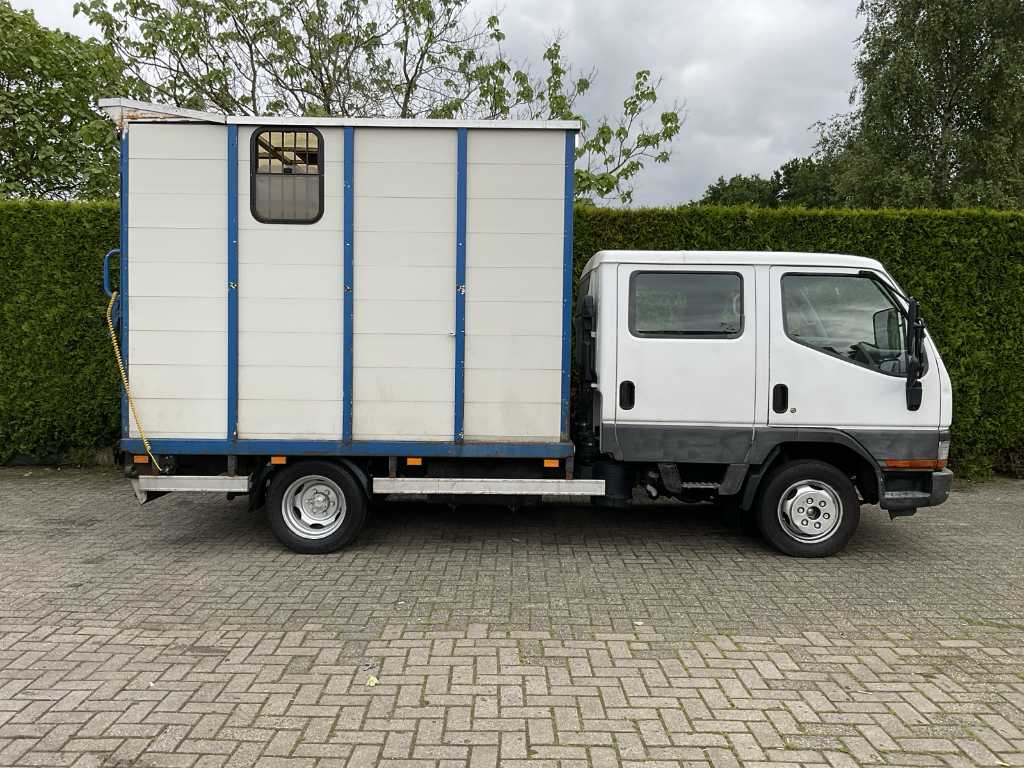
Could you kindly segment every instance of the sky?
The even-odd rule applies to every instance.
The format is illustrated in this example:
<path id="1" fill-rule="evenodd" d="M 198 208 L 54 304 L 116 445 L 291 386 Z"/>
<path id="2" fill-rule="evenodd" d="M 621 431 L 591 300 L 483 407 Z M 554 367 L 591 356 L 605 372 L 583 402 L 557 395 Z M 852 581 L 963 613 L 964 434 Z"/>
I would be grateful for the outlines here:
<path id="1" fill-rule="evenodd" d="M 581 71 L 598 70 L 593 88 L 578 105 L 590 119 L 619 113 L 637 70 L 648 69 L 663 79 L 657 93 L 666 106 L 678 101 L 685 109 L 685 124 L 672 146 L 672 158 L 666 165 L 650 165 L 636 178 L 634 205 L 673 205 L 696 199 L 720 176 L 755 173 L 769 174 L 786 160 L 809 153 L 816 140 L 813 123 L 849 109 L 848 98 L 854 83 L 852 65 L 861 24 L 855 13 L 858 0 L 506 0 L 499 6 L 492 0 L 470 0 L 472 12 L 485 16 L 497 11 L 507 36 L 506 51 L 515 60 L 537 61 L 552 37 L 561 34 L 563 57 Z M 94 34 L 81 17 L 73 17 L 74 0 L 12 0 L 17 9 L 33 9 L 40 23 L 85 36 Z"/>

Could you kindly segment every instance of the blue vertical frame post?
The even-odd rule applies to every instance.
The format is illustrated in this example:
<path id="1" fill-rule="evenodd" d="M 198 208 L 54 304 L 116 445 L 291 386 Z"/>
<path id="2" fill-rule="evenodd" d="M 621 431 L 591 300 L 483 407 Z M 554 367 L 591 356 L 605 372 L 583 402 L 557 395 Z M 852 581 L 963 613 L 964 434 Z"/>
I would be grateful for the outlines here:
<path id="1" fill-rule="evenodd" d="M 456 184 L 456 242 L 455 265 L 455 340 L 454 363 L 454 441 L 461 442 L 464 438 L 465 382 L 465 335 L 466 313 L 466 265 L 467 213 L 468 135 L 467 128 L 457 128 Z"/>
<path id="2" fill-rule="evenodd" d="M 561 440 L 568 440 L 569 432 L 570 364 L 570 351 L 572 308 L 572 291 L 574 270 L 573 261 L 573 219 L 575 152 L 576 132 L 568 129 L 565 133 L 565 158 L 563 248 L 563 292 L 562 345 L 561 429 Z"/>
<path id="3" fill-rule="evenodd" d="M 354 127 L 344 127 L 343 232 L 343 332 L 342 367 L 343 406 L 342 437 L 344 443 L 352 442 L 353 426 L 353 334 L 354 302 Z"/>
<path id="4" fill-rule="evenodd" d="M 128 251 L 129 229 L 128 224 L 129 204 L 128 200 L 129 186 L 129 148 L 128 127 L 126 123 L 122 129 L 120 144 L 119 171 L 120 175 L 119 200 L 120 215 L 119 228 L 120 249 L 119 272 L 120 344 L 123 362 L 127 375 L 129 360 L 129 336 L 128 295 L 129 285 L 128 262 Z M 121 397 L 121 424 L 123 437 L 129 437 L 130 419 L 126 392 L 122 386 Z"/>
<path id="5" fill-rule="evenodd" d="M 238 124 L 228 124 L 227 129 L 227 291 L 228 307 L 227 330 L 227 441 L 234 444 L 238 438 L 238 373 L 239 351 L 238 302 L 239 273 L 238 258 Z"/>

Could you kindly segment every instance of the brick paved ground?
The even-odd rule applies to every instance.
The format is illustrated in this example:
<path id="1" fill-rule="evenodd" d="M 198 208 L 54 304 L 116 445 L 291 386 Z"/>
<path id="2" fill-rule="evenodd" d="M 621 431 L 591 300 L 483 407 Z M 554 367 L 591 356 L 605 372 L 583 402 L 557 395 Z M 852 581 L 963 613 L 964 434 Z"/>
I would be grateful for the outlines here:
<path id="1" fill-rule="evenodd" d="M 380 511 L 357 546 L 332 556 L 302 557 L 281 549 L 243 503 L 214 496 L 166 498 L 139 510 L 123 480 L 108 472 L 0 470 L 0 766 L 409 766 L 818 765 L 1024 765 L 1024 483 L 998 481 L 957 491 L 948 505 L 892 524 L 878 510 L 866 510 L 860 532 L 846 554 L 827 561 L 790 560 L 727 528 L 712 513 L 661 506 L 615 513 L 563 507 L 527 514 L 395 505 Z"/>

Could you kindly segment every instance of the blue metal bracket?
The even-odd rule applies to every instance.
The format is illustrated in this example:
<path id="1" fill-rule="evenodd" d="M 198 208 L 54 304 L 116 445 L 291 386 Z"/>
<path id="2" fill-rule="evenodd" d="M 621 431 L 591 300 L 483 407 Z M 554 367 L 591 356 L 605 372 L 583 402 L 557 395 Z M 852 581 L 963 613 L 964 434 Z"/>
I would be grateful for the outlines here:
<path id="1" fill-rule="evenodd" d="M 454 392 L 454 441 L 461 442 L 464 438 L 465 379 L 466 267 L 467 213 L 468 133 L 466 128 L 458 128 L 457 132 L 456 197 L 455 310 Z"/>
<path id="2" fill-rule="evenodd" d="M 239 313 L 238 292 L 239 274 L 238 251 L 238 125 L 228 125 L 227 132 L 227 302 L 228 307 L 227 328 L 227 414 L 226 434 L 229 441 L 236 441 L 238 437 L 238 411 Z"/>
<path id="3" fill-rule="evenodd" d="M 129 275 L 128 261 L 129 239 L 129 139 L 126 125 L 121 134 L 119 164 L 120 177 L 119 194 L 119 222 L 120 256 L 118 309 L 120 341 L 123 363 L 130 376 L 129 357 Z M 121 428 L 123 437 L 129 437 L 130 429 L 130 420 L 127 393 L 121 388 Z"/>
<path id="4" fill-rule="evenodd" d="M 574 174 L 576 156 L 575 151 L 576 131 L 565 131 L 564 158 L 563 258 L 563 305 L 562 328 L 562 348 L 561 427 L 561 440 L 568 440 L 570 429 L 569 423 L 571 326 L 572 322 L 572 294 L 574 269 L 573 258 Z"/>
<path id="5" fill-rule="evenodd" d="M 345 443 L 352 442 L 353 418 L 353 328 L 354 304 L 354 127 L 344 127 L 343 222 L 343 337 L 342 373 L 343 403 L 342 438 Z"/>
<path id="6" fill-rule="evenodd" d="M 241 439 L 237 440 L 154 438 L 151 442 L 152 450 L 159 455 L 170 454 L 203 456 L 231 454 L 267 456 L 277 454 L 291 456 L 333 456 L 378 457 L 403 456 L 469 458 L 559 458 L 572 456 L 575 448 L 571 442 L 541 443 L 475 443 L 404 441 L 353 441 L 349 443 L 332 440 Z M 143 450 L 141 439 L 122 439 L 121 449 L 140 454 Z"/>
<path id="7" fill-rule="evenodd" d="M 111 257 L 115 255 L 120 256 L 121 251 L 120 248 L 115 248 L 107 252 L 103 259 L 103 289 L 108 298 L 113 296 L 110 278 L 109 266 Z"/>

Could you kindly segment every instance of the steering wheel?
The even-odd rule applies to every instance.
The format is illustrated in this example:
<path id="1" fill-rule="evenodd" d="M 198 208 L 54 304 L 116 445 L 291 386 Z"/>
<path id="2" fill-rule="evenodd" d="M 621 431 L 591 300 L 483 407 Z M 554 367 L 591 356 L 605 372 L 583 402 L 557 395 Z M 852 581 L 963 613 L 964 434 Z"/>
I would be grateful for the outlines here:
<path id="1" fill-rule="evenodd" d="M 851 346 L 851 359 L 883 372 L 899 375 L 903 375 L 904 367 L 902 353 L 891 354 L 891 350 L 885 351 L 873 344 L 866 342 L 859 342 Z"/>
<path id="2" fill-rule="evenodd" d="M 878 347 L 867 342 L 858 342 L 851 346 L 851 359 L 862 363 L 871 367 L 875 367 L 879 364 L 880 352 Z"/>

